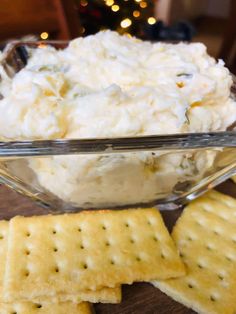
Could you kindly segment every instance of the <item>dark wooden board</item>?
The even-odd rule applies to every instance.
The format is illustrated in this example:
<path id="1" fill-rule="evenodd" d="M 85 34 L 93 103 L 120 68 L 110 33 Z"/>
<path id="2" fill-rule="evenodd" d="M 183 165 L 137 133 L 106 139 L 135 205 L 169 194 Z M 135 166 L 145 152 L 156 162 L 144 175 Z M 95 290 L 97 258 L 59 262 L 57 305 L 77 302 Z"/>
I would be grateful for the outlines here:
<path id="1" fill-rule="evenodd" d="M 93 305 L 97 314 L 194 314 L 195 312 L 174 301 L 148 283 L 137 283 L 130 286 L 126 285 L 122 286 L 122 303 L 117 305 L 105 304 L 99 304 Z M 38 206 L 27 198 L 20 195 L 4 186 L 0 186 L 0 219 L 9 219 L 16 215 L 23 215 L 28 216 L 40 214 L 46 214 L 46 210 Z M 175 222 L 181 213 L 181 210 L 177 210 L 173 211 L 163 211 L 162 216 L 170 232 Z M 236 185 L 231 181 L 229 180 L 221 185 L 216 189 L 222 192 L 236 197 Z"/>

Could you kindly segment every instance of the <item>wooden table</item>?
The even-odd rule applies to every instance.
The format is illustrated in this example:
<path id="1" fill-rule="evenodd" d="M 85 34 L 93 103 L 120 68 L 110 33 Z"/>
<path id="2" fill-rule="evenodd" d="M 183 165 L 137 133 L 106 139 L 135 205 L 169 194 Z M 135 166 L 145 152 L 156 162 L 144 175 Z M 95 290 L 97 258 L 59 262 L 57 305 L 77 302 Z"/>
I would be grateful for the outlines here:
<path id="1" fill-rule="evenodd" d="M 148 283 L 137 283 L 130 286 L 124 285 L 122 289 L 122 298 L 123 300 L 121 304 L 114 305 L 106 304 L 96 304 L 94 307 L 97 314 L 194 314 L 195 312 L 186 308 L 180 304 L 174 301 Z M 16 215 L 23 215 L 27 216 L 45 213 L 45 209 L 39 207 L 30 200 L 3 186 L 0 186 L 0 219 L 9 219 Z M 174 211 L 163 211 L 162 214 L 167 226 L 170 231 L 181 212 L 181 210 L 176 210 Z M 216 189 L 222 192 L 236 197 L 236 185 L 231 181 L 229 180 L 221 185 Z"/>

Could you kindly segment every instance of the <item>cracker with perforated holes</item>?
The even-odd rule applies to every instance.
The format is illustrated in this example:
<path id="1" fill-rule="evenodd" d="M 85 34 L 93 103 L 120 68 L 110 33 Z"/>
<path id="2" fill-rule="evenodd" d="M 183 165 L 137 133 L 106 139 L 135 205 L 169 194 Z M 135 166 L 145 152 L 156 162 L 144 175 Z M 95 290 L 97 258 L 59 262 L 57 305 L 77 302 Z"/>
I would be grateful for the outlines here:
<path id="1" fill-rule="evenodd" d="M 36 304 L 28 302 L 19 302 L 21 303 L 8 304 L 0 303 L 0 314 L 66 314 L 64 313 L 73 314 L 90 314 L 92 313 L 92 309 L 89 304 L 85 302 L 78 304 L 70 302 L 61 303 L 55 304 L 50 304 L 44 305 Z"/>
<path id="2" fill-rule="evenodd" d="M 94 303 L 100 302 L 105 303 L 119 303 L 121 300 L 121 289 L 118 285 L 118 287 L 112 288 L 103 287 L 103 288 L 97 291 L 93 291 L 89 290 L 85 291 L 74 291 L 74 294 L 66 295 L 60 294 L 62 295 L 54 295 L 53 297 L 49 297 L 45 296 L 40 298 L 36 298 L 31 300 L 32 301 L 44 304 L 50 303 L 54 302 L 55 303 L 70 301 L 76 303 L 84 301 L 88 301 Z M 5 267 L 7 247 L 8 232 L 9 226 L 9 221 L 0 221 L 0 301 L 4 302 L 3 293 L 3 280 L 5 271 Z"/>
<path id="3" fill-rule="evenodd" d="M 91 309 L 89 304 L 85 302 L 78 304 L 71 302 L 66 302 L 53 304 L 48 302 L 47 304 L 37 304 L 29 302 L 21 302 L 15 303 L 15 302 L 8 304 L 3 302 L 2 296 L 3 288 L 3 280 L 5 271 L 6 255 L 7 247 L 8 243 L 8 239 L 9 221 L 0 221 L 0 314 L 30 314 L 39 313 L 39 308 L 41 314 L 63 314 L 67 313 L 74 314 L 88 314 L 92 313 Z"/>
<path id="4" fill-rule="evenodd" d="M 10 221 L 9 245 L 6 268 L 5 281 L 5 295 L 8 300 L 23 298 L 33 299 L 46 295 L 51 297 L 57 294 L 74 294 L 74 291 L 85 290 L 96 290 L 102 287 L 114 287 L 121 283 L 126 283 L 130 284 L 135 281 L 149 281 L 153 279 L 162 279 L 181 276 L 186 272 L 172 240 L 164 224 L 159 212 L 154 208 L 152 209 L 145 209 L 114 211 L 89 211 L 80 213 L 55 216 L 16 217 Z"/>
<path id="5" fill-rule="evenodd" d="M 236 312 L 236 200 L 230 197 L 215 191 L 210 192 L 196 200 L 186 207 L 173 230 L 173 238 L 187 267 L 187 275 L 181 278 L 154 282 L 155 286 L 177 301 L 193 309 L 198 313 L 211 314 L 232 314 Z"/>

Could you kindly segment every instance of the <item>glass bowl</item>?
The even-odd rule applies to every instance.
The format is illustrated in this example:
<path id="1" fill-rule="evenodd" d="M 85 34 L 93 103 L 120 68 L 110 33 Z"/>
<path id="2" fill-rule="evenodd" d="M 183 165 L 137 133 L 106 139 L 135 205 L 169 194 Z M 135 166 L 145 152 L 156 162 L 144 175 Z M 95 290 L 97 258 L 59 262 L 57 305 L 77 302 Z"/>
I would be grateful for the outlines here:
<path id="1" fill-rule="evenodd" d="M 50 140 L 0 142 L 0 182 L 55 212 L 77 211 L 83 209 L 115 208 L 162 205 L 172 210 L 185 203 L 217 185 L 236 173 L 236 133 L 232 128 L 224 132 L 175 134 L 171 135 L 110 138 L 76 139 L 70 140 L 64 139 Z M 14 42 L 7 47 L 2 63 L 8 75 L 12 76 L 23 67 L 27 61 L 28 49 L 33 46 L 42 47 L 47 43 L 56 47 L 65 47 L 69 42 Z M 232 97 L 236 97 L 236 80 L 232 87 Z"/>

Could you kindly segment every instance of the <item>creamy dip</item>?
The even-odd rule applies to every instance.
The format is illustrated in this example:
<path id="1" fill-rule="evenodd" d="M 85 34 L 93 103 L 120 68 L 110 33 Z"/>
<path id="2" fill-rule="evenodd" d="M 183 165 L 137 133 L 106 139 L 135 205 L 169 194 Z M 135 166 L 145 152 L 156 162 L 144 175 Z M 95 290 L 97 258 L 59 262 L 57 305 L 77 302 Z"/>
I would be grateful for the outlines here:
<path id="1" fill-rule="evenodd" d="M 26 67 L 16 74 L 13 79 L 9 79 L 1 68 L 0 93 L 4 96 L 0 103 L 0 136 L 2 140 L 43 139 L 53 139 L 60 138 L 67 139 L 132 136 L 194 132 L 223 131 L 236 120 L 236 102 L 230 98 L 230 87 L 233 82 L 229 72 L 221 59 L 217 62 L 207 54 L 205 46 L 201 43 L 179 44 L 152 43 L 119 35 L 115 32 L 105 31 L 92 36 L 75 39 L 62 51 L 49 46 L 30 50 L 30 57 Z M 176 184 L 192 177 L 199 179 L 207 167 L 211 166 L 214 160 L 215 152 L 194 152 L 170 154 L 141 152 L 103 156 L 98 155 L 36 158 L 28 159 L 29 165 L 36 175 L 41 186 L 60 198 L 82 207 L 123 205 L 151 201 L 159 196 L 168 194 Z"/>

